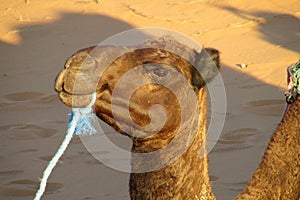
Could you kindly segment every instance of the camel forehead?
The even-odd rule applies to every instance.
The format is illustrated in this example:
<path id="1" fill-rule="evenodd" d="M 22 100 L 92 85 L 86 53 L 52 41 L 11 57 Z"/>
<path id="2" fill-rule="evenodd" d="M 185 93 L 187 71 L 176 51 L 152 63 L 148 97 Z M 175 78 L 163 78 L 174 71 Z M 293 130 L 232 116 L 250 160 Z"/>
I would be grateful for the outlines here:
<path id="1" fill-rule="evenodd" d="M 109 77 L 109 79 L 114 78 L 119 78 L 121 77 L 130 70 L 134 70 L 137 72 L 139 72 L 138 68 L 142 68 L 144 66 L 148 66 L 148 69 L 155 68 L 159 68 L 159 67 L 171 72 L 179 72 L 188 79 L 191 77 L 191 71 L 192 65 L 187 61 L 174 54 L 160 49 L 150 48 L 145 49 L 136 49 L 126 53 L 120 56 L 107 66 L 103 74 L 104 75 Z M 136 76 L 131 78 L 135 79 L 142 78 L 142 74 L 136 74 Z M 101 65 L 101 63 L 98 64 Z M 104 66 L 99 66 L 102 67 Z"/>

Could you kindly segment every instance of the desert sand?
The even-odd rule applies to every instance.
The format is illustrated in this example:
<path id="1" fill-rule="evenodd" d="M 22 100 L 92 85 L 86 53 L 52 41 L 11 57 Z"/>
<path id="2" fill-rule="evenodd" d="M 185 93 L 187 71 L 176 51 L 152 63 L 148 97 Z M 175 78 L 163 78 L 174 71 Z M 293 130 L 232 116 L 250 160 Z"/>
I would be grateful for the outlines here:
<path id="1" fill-rule="evenodd" d="M 227 114 L 224 128 L 216 146 L 210 154 L 210 171 L 213 190 L 217 199 L 228 200 L 233 199 L 244 187 L 258 165 L 269 139 L 282 117 L 286 105 L 284 94 L 286 87 L 286 67 L 299 59 L 300 45 L 300 2 L 296 0 L 276 0 L 254 1 L 232 0 L 154 0 L 148 1 L 126 0 L 97 1 L 89 0 L 50 1 L 42 0 L 18 0 L 8 1 L 2 0 L 0 4 L 0 62 L 1 66 L 0 85 L 0 199 L 19 200 L 33 199 L 42 172 L 64 138 L 67 125 L 67 114 L 71 110 L 60 102 L 54 90 L 55 77 L 63 67 L 65 60 L 78 49 L 96 44 L 115 34 L 132 28 L 159 27 L 171 29 L 185 34 L 202 45 L 216 48 L 221 51 L 222 73 L 227 95 Z M 128 173 L 119 172 L 107 167 L 92 157 L 82 144 L 79 138 L 75 137 L 51 176 L 44 199 L 79 199 L 128 200 Z M 246 64 L 247 68 L 240 68 L 236 64 Z"/>

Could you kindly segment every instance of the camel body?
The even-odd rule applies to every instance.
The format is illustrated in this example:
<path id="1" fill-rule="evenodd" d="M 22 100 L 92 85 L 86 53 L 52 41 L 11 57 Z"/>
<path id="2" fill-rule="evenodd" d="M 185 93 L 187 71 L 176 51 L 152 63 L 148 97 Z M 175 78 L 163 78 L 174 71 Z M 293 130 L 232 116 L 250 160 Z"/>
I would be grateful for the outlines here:
<path id="1" fill-rule="evenodd" d="M 275 199 L 298 200 L 300 197 L 300 96 L 297 101 L 293 103 L 283 117 L 281 122 L 275 131 L 270 141 L 259 166 L 256 170 L 248 184 L 240 195 L 236 198 L 237 200 L 252 199 L 262 200 L 265 199 Z"/>

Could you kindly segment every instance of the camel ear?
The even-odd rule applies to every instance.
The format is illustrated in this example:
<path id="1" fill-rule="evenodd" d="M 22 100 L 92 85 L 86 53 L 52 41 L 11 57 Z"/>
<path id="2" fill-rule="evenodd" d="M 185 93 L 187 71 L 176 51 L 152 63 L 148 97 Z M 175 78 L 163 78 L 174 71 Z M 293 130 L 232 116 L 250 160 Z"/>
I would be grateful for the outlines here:
<path id="1" fill-rule="evenodd" d="M 219 52 L 217 49 L 211 48 L 204 48 L 201 52 L 196 54 L 196 58 L 194 66 L 192 69 L 192 84 L 198 89 L 202 87 L 207 83 L 217 74 L 220 67 Z"/>

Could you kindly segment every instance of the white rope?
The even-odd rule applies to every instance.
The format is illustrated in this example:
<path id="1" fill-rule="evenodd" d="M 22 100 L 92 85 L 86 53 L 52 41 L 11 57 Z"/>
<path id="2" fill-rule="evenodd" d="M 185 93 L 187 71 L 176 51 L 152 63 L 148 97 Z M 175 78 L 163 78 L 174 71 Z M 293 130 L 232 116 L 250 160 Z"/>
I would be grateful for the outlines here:
<path id="1" fill-rule="evenodd" d="M 67 134 L 64 140 L 56 153 L 52 159 L 49 163 L 47 167 L 43 173 L 43 176 L 40 182 L 40 186 L 38 191 L 37 192 L 35 197 L 34 200 L 40 200 L 40 199 L 43 194 L 45 190 L 48 178 L 50 175 L 53 169 L 56 165 L 58 161 L 68 146 L 73 136 L 73 132 L 74 133 L 78 116 L 79 115 L 75 114 L 73 119 L 67 132 Z"/>
<path id="2" fill-rule="evenodd" d="M 40 186 L 37 192 L 36 193 L 34 200 L 40 200 L 45 191 L 47 181 L 52 171 L 56 165 L 60 158 L 64 153 L 70 142 L 73 136 L 79 119 L 81 114 L 80 109 L 73 109 L 73 113 L 72 119 L 69 123 L 68 130 L 67 128 L 67 133 L 61 145 L 56 153 L 49 163 L 47 167 L 43 173 L 43 176 L 40 182 Z M 94 93 L 92 97 L 92 99 L 90 103 L 87 107 L 83 108 L 85 112 L 84 113 L 85 115 L 87 110 L 91 110 L 89 111 L 92 112 L 92 107 L 96 99 L 96 94 Z"/>

